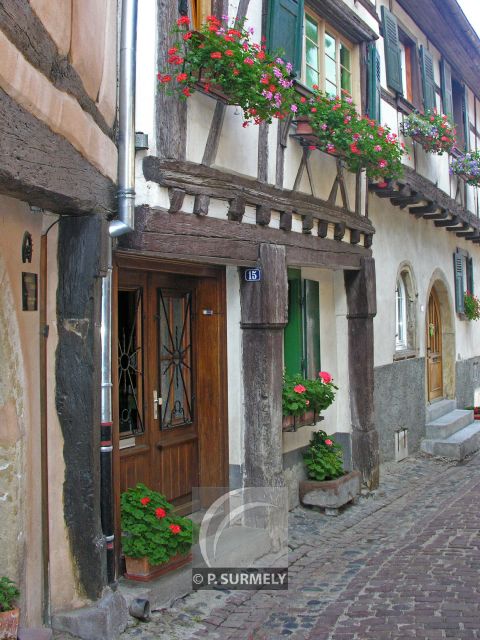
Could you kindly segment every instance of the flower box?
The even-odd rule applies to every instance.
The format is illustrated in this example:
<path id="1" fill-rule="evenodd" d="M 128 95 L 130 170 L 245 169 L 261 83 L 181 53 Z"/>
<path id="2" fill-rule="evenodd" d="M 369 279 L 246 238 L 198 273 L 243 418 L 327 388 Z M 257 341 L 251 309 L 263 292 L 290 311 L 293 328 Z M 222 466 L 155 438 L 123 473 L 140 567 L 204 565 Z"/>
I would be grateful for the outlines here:
<path id="1" fill-rule="evenodd" d="M 204 70 L 200 68 L 198 76 L 198 80 L 195 85 L 198 90 L 207 95 L 216 99 L 221 102 L 225 104 L 233 104 L 228 95 L 224 91 L 221 85 L 214 83 L 206 79 Z"/>
<path id="2" fill-rule="evenodd" d="M 178 554 L 172 557 L 165 563 L 158 565 L 151 565 L 146 557 L 136 558 L 125 556 L 126 570 L 125 577 L 130 580 L 146 582 L 179 568 L 189 563 L 192 559 L 192 553 L 186 554 Z"/>
<path id="3" fill-rule="evenodd" d="M 295 416 L 291 415 L 283 416 L 282 421 L 282 430 L 287 432 L 292 431 L 296 431 L 300 427 L 308 425 L 314 426 L 319 420 L 324 419 L 318 415 L 312 410 L 304 413 L 299 416 Z"/>
<path id="4" fill-rule="evenodd" d="M 17 608 L 11 610 L 0 613 L 0 640 L 17 640 L 19 621 L 19 609 Z"/>
<path id="5" fill-rule="evenodd" d="M 359 471 L 352 471 L 334 480 L 322 481 L 307 480 L 301 481 L 299 485 L 300 501 L 304 506 L 319 507 L 325 509 L 325 515 L 337 515 L 339 508 L 348 503 L 356 500 L 360 493 L 361 481 L 361 475 Z"/>

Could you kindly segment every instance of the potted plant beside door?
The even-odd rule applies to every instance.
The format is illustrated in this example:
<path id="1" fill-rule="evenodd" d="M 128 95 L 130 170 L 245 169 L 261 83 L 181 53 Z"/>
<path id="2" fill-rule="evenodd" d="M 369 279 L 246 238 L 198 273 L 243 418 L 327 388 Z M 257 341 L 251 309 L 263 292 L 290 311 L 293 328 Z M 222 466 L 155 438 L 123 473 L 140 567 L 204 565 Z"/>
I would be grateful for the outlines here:
<path id="1" fill-rule="evenodd" d="M 175 515 L 174 508 L 163 495 L 148 488 L 139 482 L 134 488 L 130 488 L 121 495 L 122 548 L 125 555 L 126 565 L 126 577 L 133 580 L 147 581 L 186 564 L 191 560 L 190 550 L 193 543 L 194 531 L 194 523 L 188 518 Z"/>
<path id="2" fill-rule="evenodd" d="M 19 609 L 14 606 L 16 601 L 19 596 L 19 591 L 14 582 L 4 576 L 0 578 L 0 640 L 16 640 L 18 631 L 19 619 Z"/>

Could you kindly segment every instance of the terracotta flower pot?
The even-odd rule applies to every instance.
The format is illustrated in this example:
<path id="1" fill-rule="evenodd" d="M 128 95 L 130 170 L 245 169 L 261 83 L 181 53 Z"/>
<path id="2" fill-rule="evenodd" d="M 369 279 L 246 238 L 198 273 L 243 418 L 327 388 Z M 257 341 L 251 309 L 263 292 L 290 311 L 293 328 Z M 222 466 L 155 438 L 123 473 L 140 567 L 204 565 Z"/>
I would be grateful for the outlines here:
<path id="1" fill-rule="evenodd" d="M 0 640 L 16 640 L 17 638 L 19 621 L 19 608 L 0 613 Z"/>
<path id="2" fill-rule="evenodd" d="M 126 568 L 125 578 L 143 582 L 152 580 L 158 577 L 183 566 L 191 562 L 192 556 L 191 552 L 186 554 L 178 554 L 172 557 L 165 563 L 158 565 L 151 565 L 146 557 L 136 558 L 125 556 Z"/>

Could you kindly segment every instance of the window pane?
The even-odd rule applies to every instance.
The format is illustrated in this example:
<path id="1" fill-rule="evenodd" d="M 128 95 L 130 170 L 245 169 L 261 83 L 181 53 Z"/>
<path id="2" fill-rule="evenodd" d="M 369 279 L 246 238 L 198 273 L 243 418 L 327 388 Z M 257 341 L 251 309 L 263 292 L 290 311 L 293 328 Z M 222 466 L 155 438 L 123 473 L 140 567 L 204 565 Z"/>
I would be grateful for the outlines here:
<path id="1" fill-rule="evenodd" d="M 307 86 L 312 87 L 314 86 L 312 85 L 319 85 L 319 75 L 317 71 L 307 66 L 306 71 L 306 82 Z"/>
<path id="2" fill-rule="evenodd" d="M 336 41 L 334 37 L 327 33 L 325 35 L 325 51 L 326 55 L 330 56 L 331 58 L 336 59 Z"/>
<path id="3" fill-rule="evenodd" d="M 336 85 L 333 84 L 327 81 L 326 80 L 325 86 L 325 90 L 328 95 L 332 95 L 333 96 L 337 95 L 337 89 Z"/>
<path id="4" fill-rule="evenodd" d="M 348 70 L 350 70 L 351 69 L 350 52 L 349 50 L 344 44 L 340 43 L 340 64 Z"/>
<path id="5" fill-rule="evenodd" d="M 335 61 L 330 58 L 326 56 L 325 59 L 325 70 L 326 80 L 329 81 L 336 86 L 337 84 L 336 69 L 336 65 Z"/>
<path id="6" fill-rule="evenodd" d="M 318 70 L 318 47 L 314 45 L 314 44 L 307 40 L 306 43 L 306 61 L 307 65 L 311 66 L 316 70 Z"/>
<path id="7" fill-rule="evenodd" d="M 341 86 L 342 90 L 343 90 L 349 94 L 351 94 L 351 73 L 342 67 L 341 70 Z"/>
<path id="8" fill-rule="evenodd" d="M 316 21 L 310 16 L 306 13 L 306 37 L 312 40 L 316 43 L 318 42 L 318 25 Z"/>
<path id="9" fill-rule="evenodd" d="M 135 290 L 118 292 L 118 366 L 119 420 L 120 435 L 125 436 L 131 434 L 143 433 L 143 351 L 142 328 L 142 290 L 139 288 Z"/>

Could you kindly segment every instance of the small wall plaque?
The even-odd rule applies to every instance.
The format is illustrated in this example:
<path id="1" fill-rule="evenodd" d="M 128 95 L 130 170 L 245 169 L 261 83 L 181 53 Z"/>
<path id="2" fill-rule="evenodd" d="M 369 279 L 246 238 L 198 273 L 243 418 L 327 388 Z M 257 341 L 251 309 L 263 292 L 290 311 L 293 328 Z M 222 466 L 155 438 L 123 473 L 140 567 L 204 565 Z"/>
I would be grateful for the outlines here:
<path id="1" fill-rule="evenodd" d="M 25 265 L 26 262 L 31 263 L 32 259 L 33 251 L 33 246 L 32 235 L 26 230 L 23 237 L 22 246 L 22 261 Z"/>
<path id="2" fill-rule="evenodd" d="M 257 282 L 261 280 L 262 278 L 262 270 L 259 268 L 248 268 L 250 269 L 245 269 L 244 276 L 245 281 L 250 282 Z"/>
<path id="3" fill-rule="evenodd" d="M 22 309 L 25 311 L 37 311 L 38 305 L 38 277 L 36 273 L 22 272 Z"/>

